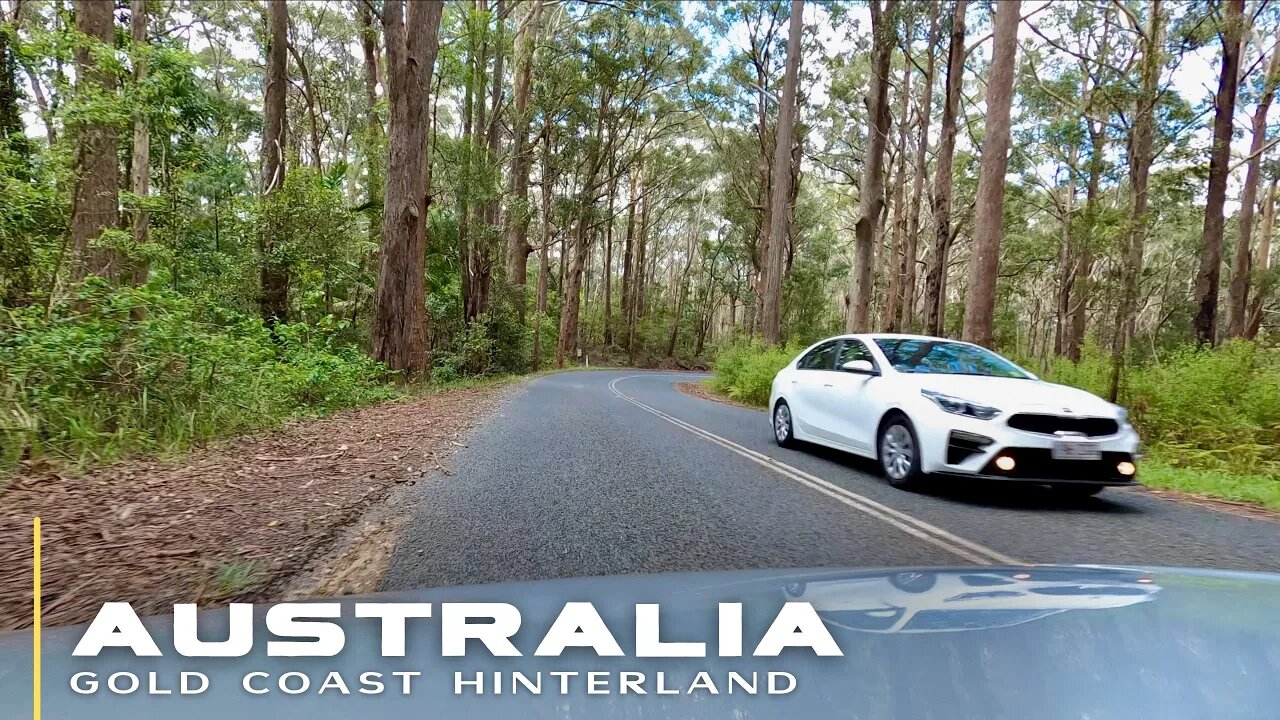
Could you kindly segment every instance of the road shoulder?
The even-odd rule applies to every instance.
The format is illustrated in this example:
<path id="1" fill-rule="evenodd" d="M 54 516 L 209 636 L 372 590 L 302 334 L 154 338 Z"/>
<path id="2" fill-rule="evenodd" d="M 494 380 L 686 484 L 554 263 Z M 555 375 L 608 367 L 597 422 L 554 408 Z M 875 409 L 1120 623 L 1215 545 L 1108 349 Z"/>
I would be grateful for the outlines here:
<path id="1" fill-rule="evenodd" d="M 60 625 L 88 621 L 103 601 L 128 601 L 142 614 L 168 613 L 174 603 L 219 604 L 232 601 L 261 601 L 315 594 L 340 594 L 372 590 L 391 550 L 401 520 L 386 509 L 397 488 L 451 472 L 450 457 L 467 443 L 469 432 L 491 414 L 515 385 L 505 382 L 447 389 L 227 440 L 170 460 L 132 459 L 75 475 L 44 467 L 9 478 L 0 508 L 0 557 L 11 559 L 0 574 L 0 631 L 26 627 L 30 622 L 30 525 L 35 515 L 42 518 L 45 622 Z M 306 566 L 303 580 L 294 578 Z"/>

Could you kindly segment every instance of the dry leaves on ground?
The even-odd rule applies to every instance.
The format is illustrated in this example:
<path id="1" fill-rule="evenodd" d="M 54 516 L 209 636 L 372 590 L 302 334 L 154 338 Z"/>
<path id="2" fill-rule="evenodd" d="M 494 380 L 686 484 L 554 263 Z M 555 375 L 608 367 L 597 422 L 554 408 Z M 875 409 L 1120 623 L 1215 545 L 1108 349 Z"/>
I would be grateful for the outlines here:
<path id="1" fill-rule="evenodd" d="M 493 407 L 504 388 L 493 385 L 452 390 L 291 424 L 280 429 L 232 440 L 170 461 L 138 460 L 118 463 L 77 477 L 37 468 L 11 479 L 0 495 L 0 631 L 31 625 L 32 557 L 31 521 L 38 514 L 43 524 L 42 594 L 45 624 L 57 625 L 86 622 L 104 601 L 129 601 L 140 614 L 168 613 L 173 603 L 258 599 L 303 567 L 337 531 L 387 495 L 395 483 L 434 471 L 449 474 L 448 458 L 462 445 L 463 435 Z"/>

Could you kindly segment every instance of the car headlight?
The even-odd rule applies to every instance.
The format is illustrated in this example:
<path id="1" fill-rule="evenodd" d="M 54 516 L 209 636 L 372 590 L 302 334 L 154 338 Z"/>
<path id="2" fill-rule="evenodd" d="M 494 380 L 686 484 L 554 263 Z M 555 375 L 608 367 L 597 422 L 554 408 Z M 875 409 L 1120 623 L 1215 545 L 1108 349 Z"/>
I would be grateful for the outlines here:
<path id="1" fill-rule="evenodd" d="M 960 398 L 929 390 L 921 390 L 921 395 L 931 400 L 941 409 L 949 413 L 971 417 L 984 420 L 988 420 L 998 415 L 1001 411 L 997 408 L 979 404 Z"/>
<path id="2" fill-rule="evenodd" d="M 1121 426 L 1129 424 L 1129 412 L 1123 407 L 1115 405 L 1117 413 L 1117 419 Z"/>

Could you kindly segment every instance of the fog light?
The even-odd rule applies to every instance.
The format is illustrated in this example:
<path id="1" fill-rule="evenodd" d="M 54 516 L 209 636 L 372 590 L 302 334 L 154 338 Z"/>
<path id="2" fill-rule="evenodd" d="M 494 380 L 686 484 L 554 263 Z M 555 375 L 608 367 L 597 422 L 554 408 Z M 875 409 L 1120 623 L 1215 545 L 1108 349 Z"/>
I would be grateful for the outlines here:
<path id="1" fill-rule="evenodd" d="M 1121 475 L 1128 476 L 1134 475 L 1136 471 L 1136 467 L 1132 462 L 1126 461 L 1122 461 L 1117 464 L 1117 470 Z"/>
<path id="2" fill-rule="evenodd" d="M 1007 472 L 1013 470 L 1016 464 L 1015 460 L 1011 457 L 1006 455 L 1004 456 L 1000 456 L 995 459 L 995 464 L 999 469 Z"/>

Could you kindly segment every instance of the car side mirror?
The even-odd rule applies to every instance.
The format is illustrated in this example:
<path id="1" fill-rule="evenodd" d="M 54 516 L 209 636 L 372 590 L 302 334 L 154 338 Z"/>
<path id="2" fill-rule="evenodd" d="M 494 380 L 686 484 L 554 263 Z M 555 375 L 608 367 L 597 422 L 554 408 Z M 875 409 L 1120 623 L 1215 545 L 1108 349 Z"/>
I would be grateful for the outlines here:
<path id="1" fill-rule="evenodd" d="M 844 363 L 841 367 L 842 371 L 853 373 L 871 375 L 876 375 L 880 374 L 875 369 L 871 362 L 866 360 L 855 360 Z"/>

